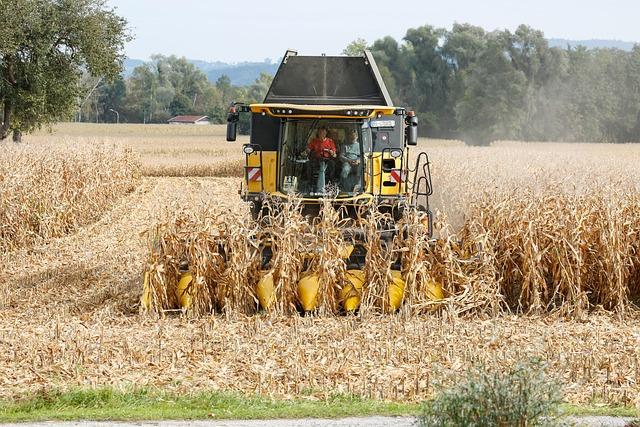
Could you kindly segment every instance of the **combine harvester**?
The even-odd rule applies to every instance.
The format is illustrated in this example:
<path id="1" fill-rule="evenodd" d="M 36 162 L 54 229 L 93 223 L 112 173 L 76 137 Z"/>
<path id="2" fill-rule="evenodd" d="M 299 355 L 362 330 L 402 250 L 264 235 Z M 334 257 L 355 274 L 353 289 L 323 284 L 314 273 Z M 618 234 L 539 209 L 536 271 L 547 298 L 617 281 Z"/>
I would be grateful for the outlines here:
<path id="1" fill-rule="evenodd" d="M 246 157 L 244 181 L 240 196 L 250 204 L 253 218 L 260 223 L 268 222 L 273 215 L 277 215 L 278 203 L 294 202 L 311 221 L 320 215 L 323 206 L 330 203 L 343 218 L 356 220 L 364 212 L 375 210 L 383 220 L 376 224 L 381 243 L 392 241 L 401 231 L 398 223 L 409 209 L 420 215 L 420 223 L 432 234 L 432 216 L 427 200 L 432 191 L 427 153 L 419 153 L 410 169 L 409 146 L 417 146 L 418 120 L 414 112 L 394 106 L 372 55 L 367 50 L 362 57 L 300 56 L 290 49 L 285 54 L 263 103 L 257 104 L 233 103 L 228 114 L 227 141 L 235 141 L 241 114 L 250 114 L 251 126 L 250 142 L 242 147 Z M 341 286 L 338 297 L 345 312 L 358 310 L 362 290 L 365 285 L 365 231 L 355 226 L 343 230 L 345 246 L 340 252 L 347 266 L 347 283 Z M 274 275 L 268 273 L 275 252 L 268 241 L 260 243 L 263 273 L 255 288 L 255 295 L 262 309 L 269 309 L 274 301 Z M 403 301 L 406 286 L 401 273 L 402 253 L 390 261 L 385 307 L 390 312 L 397 310 Z M 297 286 L 297 297 L 300 311 L 309 312 L 316 309 L 320 278 L 316 272 L 301 276 Z M 185 267 L 176 292 L 186 293 L 193 278 Z M 443 299 L 442 287 L 434 282 L 428 290 L 430 300 Z M 147 307 L 151 305 L 147 283 L 142 302 Z M 177 298 L 183 308 L 187 308 L 191 301 L 181 295 Z M 309 253 L 311 257 L 323 248 L 317 248 Z"/>
<path id="2" fill-rule="evenodd" d="M 330 198 L 333 205 L 345 215 L 356 216 L 363 206 L 374 203 L 380 211 L 389 213 L 392 220 L 379 225 L 384 240 L 392 240 L 398 231 L 396 224 L 408 207 L 423 211 L 430 235 L 432 231 L 432 216 L 427 202 L 432 192 L 427 153 L 420 153 L 413 168 L 409 168 L 409 146 L 417 145 L 417 118 L 413 112 L 394 106 L 371 52 L 365 51 L 363 57 L 298 56 L 297 52 L 289 50 L 285 54 L 263 103 L 248 105 L 237 103 L 231 107 L 228 117 L 227 141 L 235 141 L 240 113 L 251 113 L 251 141 L 242 148 L 246 155 L 245 176 L 242 198 L 251 203 L 254 219 L 264 215 L 263 206 L 267 197 L 285 200 L 296 197 L 302 205 L 303 212 L 311 217 L 317 215 L 325 199 Z M 364 234 L 358 230 L 348 230 L 352 244 L 344 251 L 351 285 L 342 289 L 342 302 L 346 311 L 355 311 L 360 300 L 354 295 L 363 287 L 365 251 L 359 237 Z M 303 311 L 314 310 L 320 277 L 312 274 L 301 279 L 298 286 L 298 295 Z M 392 261 L 392 279 L 388 293 L 390 309 L 396 310 L 402 302 L 404 283 L 400 273 L 400 258 Z M 257 286 L 257 294 L 263 308 L 268 308 L 274 286 L 270 275 L 265 275 Z M 268 246 L 263 251 L 263 266 L 267 267 L 273 254 Z M 433 288 L 433 297 L 442 298 L 442 290 Z"/>

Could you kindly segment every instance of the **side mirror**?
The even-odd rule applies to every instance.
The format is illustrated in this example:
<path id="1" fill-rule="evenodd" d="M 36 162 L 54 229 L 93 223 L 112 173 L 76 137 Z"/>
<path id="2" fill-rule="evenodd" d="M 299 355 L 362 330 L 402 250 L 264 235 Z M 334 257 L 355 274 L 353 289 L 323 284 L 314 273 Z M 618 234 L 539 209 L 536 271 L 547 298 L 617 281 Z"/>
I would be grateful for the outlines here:
<path id="1" fill-rule="evenodd" d="M 405 136 L 407 145 L 416 146 L 418 141 L 418 119 L 414 112 L 410 111 L 407 115 L 405 122 L 406 126 L 405 131 Z"/>
<path id="2" fill-rule="evenodd" d="M 232 142 L 236 141 L 238 123 L 235 121 L 228 121 L 227 126 L 227 134 L 226 139 L 228 142 Z"/>
<path id="3" fill-rule="evenodd" d="M 227 118 L 227 128 L 226 141 L 231 142 L 236 141 L 238 124 L 239 118 L 239 114 L 234 106 L 232 106 L 229 111 Z"/>

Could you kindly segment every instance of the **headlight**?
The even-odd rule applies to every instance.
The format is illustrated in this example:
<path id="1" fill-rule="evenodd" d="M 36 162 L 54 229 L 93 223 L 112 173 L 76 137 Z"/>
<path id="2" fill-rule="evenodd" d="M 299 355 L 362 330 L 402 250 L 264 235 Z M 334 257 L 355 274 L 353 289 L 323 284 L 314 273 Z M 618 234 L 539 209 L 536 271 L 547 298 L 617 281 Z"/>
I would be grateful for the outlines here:
<path id="1" fill-rule="evenodd" d="M 402 156 L 402 150 L 391 150 L 390 154 L 392 158 L 398 158 Z"/>
<path id="2" fill-rule="evenodd" d="M 248 155 L 253 153 L 255 151 L 253 147 L 248 145 L 245 145 L 243 148 L 243 152 Z"/>

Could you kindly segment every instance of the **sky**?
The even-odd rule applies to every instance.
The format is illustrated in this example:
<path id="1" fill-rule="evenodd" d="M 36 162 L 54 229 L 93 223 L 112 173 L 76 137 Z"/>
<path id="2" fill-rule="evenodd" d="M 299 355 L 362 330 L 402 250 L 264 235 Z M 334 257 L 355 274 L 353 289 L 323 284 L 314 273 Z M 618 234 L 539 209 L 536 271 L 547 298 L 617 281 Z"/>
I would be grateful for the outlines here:
<path id="1" fill-rule="evenodd" d="M 282 56 L 287 48 L 297 49 L 300 54 L 317 55 L 323 53 L 330 55 L 339 54 L 350 41 L 364 37 L 369 43 L 388 34 L 400 41 L 407 29 L 429 24 L 438 27 L 450 28 L 454 22 L 467 22 L 488 29 L 514 29 L 523 23 L 543 31 L 548 38 L 562 38 L 575 40 L 606 39 L 640 42 L 640 0 L 611 0 L 607 1 L 583 0 L 459 0 L 437 1 L 325 0 L 313 2 L 302 0 L 226 1 L 214 0 L 108 0 L 107 4 L 116 8 L 118 14 L 126 18 L 135 37 L 126 47 L 127 57 L 145 60 L 154 53 L 171 54 L 199 60 L 231 62 L 274 60 Z"/>

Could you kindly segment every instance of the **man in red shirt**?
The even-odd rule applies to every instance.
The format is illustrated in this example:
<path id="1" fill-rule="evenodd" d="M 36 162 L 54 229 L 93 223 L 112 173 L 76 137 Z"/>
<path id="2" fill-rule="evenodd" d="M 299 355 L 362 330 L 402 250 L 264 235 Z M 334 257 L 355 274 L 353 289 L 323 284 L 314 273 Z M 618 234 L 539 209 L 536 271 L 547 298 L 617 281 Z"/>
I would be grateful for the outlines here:
<path id="1" fill-rule="evenodd" d="M 333 161 L 331 161 L 337 157 L 337 150 L 335 142 L 330 138 L 327 137 L 327 130 L 326 126 L 321 126 L 317 132 L 317 137 L 311 140 L 306 148 L 311 154 L 312 159 L 316 161 L 315 163 L 318 169 L 318 175 L 316 185 L 316 191 L 320 193 L 325 191 L 327 168 L 333 166 Z"/>
<path id="2" fill-rule="evenodd" d="M 335 158 L 337 154 L 337 149 L 335 143 L 332 139 L 327 137 L 327 129 L 324 125 L 318 129 L 317 134 L 317 138 L 312 139 L 309 143 L 307 147 L 310 152 L 318 159 L 324 159 Z"/>

